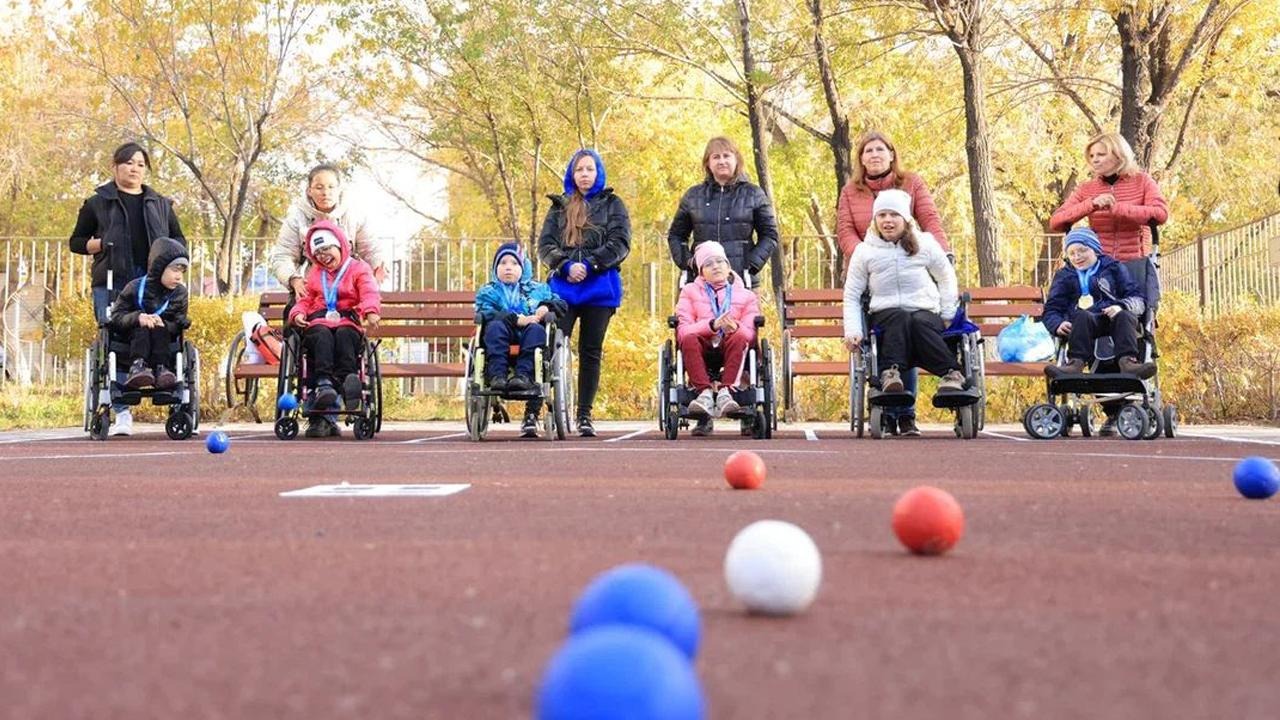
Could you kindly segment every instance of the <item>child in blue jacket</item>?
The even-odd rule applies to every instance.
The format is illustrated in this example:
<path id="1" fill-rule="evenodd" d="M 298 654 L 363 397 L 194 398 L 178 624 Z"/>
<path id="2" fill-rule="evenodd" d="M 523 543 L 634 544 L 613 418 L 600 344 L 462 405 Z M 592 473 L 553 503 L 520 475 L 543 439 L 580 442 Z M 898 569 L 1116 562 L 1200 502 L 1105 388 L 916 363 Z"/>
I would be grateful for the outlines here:
<path id="1" fill-rule="evenodd" d="M 533 280 L 530 265 L 518 243 L 505 243 L 497 249 L 491 268 L 491 281 L 476 292 L 475 307 L 484 324 L 483 341 L 486 353 L 486 380 L 490 390 L 512 393 L 525 393 L 537 389 L 533 379 L 535 350 L 546 344 L 547 336 L 544 321 L 548 313 L 552 312 L 562 303 L 546 284 Z M 521 430 L 525 437 L 536 437 L 540 401 L 531 400 L 528 404 Z M 508 380 L 509 364 L 508 349 L 515 344 L 519 345 L 513 376 Z"/>
<path id="2" fill-rule="evenodd" d="M 1090 228 L 1078 228 L 1069 232 L 1064 240 L 1067 263 L 1054 277 L 1044 308 L 1043 322 L 1051 333 L 1068 339 L 1067 360 L 1062 366 L 1045 368 L 1049 375 L 1081 373 L 1092 357 L 1095 339 L 1108 334 L 1113 340 L 1120 372 L 1132 374 L 1145 379 L 1155 374 L 1156 369 L 1153 363 L 1140 362 L 1138 358 L 1139 319 L 1145 308 L 1143 293 L 1123 264 L 1102 253 L 1098 236 Z"/>

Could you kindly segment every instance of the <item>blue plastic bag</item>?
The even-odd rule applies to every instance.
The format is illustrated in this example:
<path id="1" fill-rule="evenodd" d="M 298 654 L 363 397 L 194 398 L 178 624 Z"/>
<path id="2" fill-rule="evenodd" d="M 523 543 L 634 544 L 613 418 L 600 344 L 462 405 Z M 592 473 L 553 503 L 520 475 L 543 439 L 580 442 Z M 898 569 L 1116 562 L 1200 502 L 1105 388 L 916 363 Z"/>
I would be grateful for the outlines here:
<path id="1" fill-rule="evenodd" d="M 1042 323 L 1032 320 L 1027 315 L 1023 315 L 1000 331 L 997 337 L 997 349 L 1001 362 L 1036 362 L 1049 360 L 1053 357 L 1055 350 L 1054 340 Z"/>

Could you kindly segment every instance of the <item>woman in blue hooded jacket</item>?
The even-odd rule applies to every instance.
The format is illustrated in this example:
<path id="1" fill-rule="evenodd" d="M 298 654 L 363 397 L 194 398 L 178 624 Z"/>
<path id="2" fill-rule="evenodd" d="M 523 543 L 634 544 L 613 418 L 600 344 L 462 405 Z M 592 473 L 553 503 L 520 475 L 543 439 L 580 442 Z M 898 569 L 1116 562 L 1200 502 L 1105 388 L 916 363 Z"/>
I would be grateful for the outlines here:
<path id="1" fill-rule="evenodd" d="M 593 438 L 592 409 L 598 388 L 604 340 L 610 320 L 620 305 L 623 291 L 619 267 L 629 253 L 631 234 L 629 215 L 623 202 L 606 183 L 605 167 L 599 155 L 592 149 L 581 149 L 572 156 L 564 175 L 564 195 L 549 195 L 552 205 L 544 222 L 538 246 L 539 259 L 548 267 L 550 288 L 567 304 L 567 312 L 560 325 L 569 337 L 580 322 L 578 341 L 578 403 L 576 420 L 580 436 Z"/>

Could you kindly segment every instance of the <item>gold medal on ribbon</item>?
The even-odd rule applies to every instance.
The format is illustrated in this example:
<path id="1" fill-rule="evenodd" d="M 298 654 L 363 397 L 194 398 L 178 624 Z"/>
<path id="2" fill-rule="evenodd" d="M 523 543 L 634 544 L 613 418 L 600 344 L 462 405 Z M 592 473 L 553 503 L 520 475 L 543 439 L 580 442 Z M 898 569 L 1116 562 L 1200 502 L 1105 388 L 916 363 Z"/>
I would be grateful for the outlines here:
<path id="1" fill-rule="evenodd" d="M 1078 301 L 1078 307 L 1081 309 L 1087 310 L 1094 305 L 1094 300 L 1091 294 L 1082 294 Z"/>

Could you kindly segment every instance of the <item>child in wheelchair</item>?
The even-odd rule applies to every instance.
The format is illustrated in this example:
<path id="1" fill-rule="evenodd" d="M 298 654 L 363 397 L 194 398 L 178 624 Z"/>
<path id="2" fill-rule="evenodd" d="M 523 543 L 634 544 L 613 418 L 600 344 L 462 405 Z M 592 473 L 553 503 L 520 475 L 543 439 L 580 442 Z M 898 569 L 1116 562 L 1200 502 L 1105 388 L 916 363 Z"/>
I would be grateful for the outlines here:
<path id="1" fill-rule="evenodd" d="M 364 340 L 364 326 L 376 327 L 380 321 L 380 293 L 372 269 L 365 261 L 352 257 L 349 242 L 341 228 L 330 221 L 319 221 L 308 230 L 304 249 L 311 263 L 305 282 L 306 293 L 298 298 L 289 315 L 289 323 L 300 331 L 308 366 L 307 377 L 303 379 L 312 392 L 311 410 L 318 413 L 338 411 L 340 385 L 346 412 L 359 410 L 363 389 L 359 369 Z M 332 417 L 311 414 L 305 434 L 308 438 L 339 436 L 341 432 Z"/>
<path id="2" fill-rule="evenodd" d="M 1046 367 L 1046 373 L 1052 378 L 1082 373 L 1094 356 L 1095 341 L 1100 337 L 1109 336 L 1114 346 L 1117 367 L 1121 373 L 1134 375 L 1141 379 L 1148 379 L 1157 372 L 1154 363 L 1140 361 L 1139 353 L 1140 319 L 1144 314 L 1145 302 L 1143 291 L 1123 264 L 1102 253 L 1098 237 L 1090 228 L 1078 228 L 1068 232 L 1064 242 L 1068 263 L 1055 274 L 1044 308 L 1043 322 L 1050 333 L 1067 340 L 1066 360 L 1059 365 Z"/>
<path id="3" fill-rule="evenodd" d="M 954 353 L 943 338 L 944 323 L 954 319 L 959 305 L 957 276 L 945 252 L 931 235 L 913 228 L 910 195 L 901 190 L 882 190 L 873 203 L 873 226 L 851 256 L 844 289 L 844 342 L 851 352 L 859 352 L 872 329 L 863 327 L 862 298 L 869 291 L 869 324 L 879 333 L 879 390 L 883 393 L 901 393 L 903 388 L 902 369 L 919 366 L 942 378 L 938 393 L 963 392 L 967 381 Z"/>
<path id="4" fill-rule="evenodd" d="M 475 301 L 476 313 L 483 327 L 482 338 L 485 350 L 485 381 L 488 391 L 518 397 L 528 396 L 521 432 L 524 437 L 537 437 L 539 416 L 543 399 L 537 396 L 538 385 L 534 382 L 536 349 L 547 345 L 548 338 L 546 320 L 562 303 L 547 284 L 533 280 L 530 265 L 518 243 L 504 243 L 496 250 L 491 267 L 491 280 L 477 291 Z M 518 346 L 519 350 L 512 369 L 508 352 L 512 346 Z"/>
<path id="5" fill-rule="evenodd" d="M 677 305 L 677 340 L 690 386 L 696 395 L 688 405 L 688 415 L 699 420 L 693 435 L 710 434 L 710 419 L 716 417 L 735 417 L 741 409 L 733 394 L 741 388 L 748 351 L 756 337 L 755 319 L 760 313 L 757 297 L 732 270 L 722 245 L 714 241 L 707 241 L 697 245 L 693 256 L 700 275 L 682 288 Z M 718 388 L 713 385 L 709 370 L 714 363 L 723 367 Z"/>
<path id="6" fill-rule="evenodd" d="M 191 325 L 188 316 L 188 293 L 183 281 L 190 262 L 185 246 L 171 238 L 156 238 L 149 252 L 147 273 L 127 284 L 116 298 L 109 311 L 108 328 L 129 343 L 129 370 L 124 385 L 132 391 L 152 387 L 158 390 L 171 390 L 178 382 L 173 367 L 172 343 Z"/>

